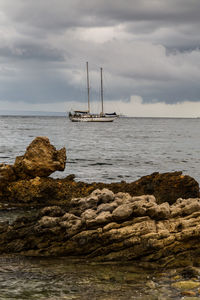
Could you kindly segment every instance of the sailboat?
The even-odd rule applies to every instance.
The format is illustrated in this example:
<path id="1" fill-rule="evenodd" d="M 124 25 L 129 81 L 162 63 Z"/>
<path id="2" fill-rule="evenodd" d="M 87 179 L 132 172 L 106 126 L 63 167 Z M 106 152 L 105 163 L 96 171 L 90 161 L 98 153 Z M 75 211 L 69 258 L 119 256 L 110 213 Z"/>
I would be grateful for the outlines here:
<path id="1" fill-rule="evenodd" d="M 88 110 L 84 111 L 77 110 L 73 112 L 69 112 L 69 119 L 73 122 L 113 122 L 118 116 L 115 112 L 110 114 L 111 113 L 104 113 L 104 108 L 103 89 L 103 75 L 102 77 L 103 70 L 104 69 L 100 68 L 101 80 L 101 110 L 100 114 L 92 114 L 90 111 L 90 94 L 89 77 L 88 66 L 88 62 L 86 62 L 87 78 L 87 84 L 88 104 Z"/>

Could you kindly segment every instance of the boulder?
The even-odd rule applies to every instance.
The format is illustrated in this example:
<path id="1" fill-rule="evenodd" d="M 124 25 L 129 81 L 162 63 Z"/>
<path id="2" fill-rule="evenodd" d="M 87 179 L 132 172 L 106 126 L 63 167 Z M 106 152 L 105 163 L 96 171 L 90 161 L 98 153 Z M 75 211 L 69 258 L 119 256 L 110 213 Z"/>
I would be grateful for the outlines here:
<path id="1" fill-rule="evenodd" d="M 13 167 L 16 174 L 18 178 L 33 178 L 38 176 L 41 177 L 47 177 L 51 174 L 56 171 L 62 171 L 65 169 L 66 159 L 66 149 L 64 148 L 58 150 L 52 145 L 47 137 L 36 137 L 29 146 L 28 146 L 24 155 L 16 157 L 16 159 Z"/>

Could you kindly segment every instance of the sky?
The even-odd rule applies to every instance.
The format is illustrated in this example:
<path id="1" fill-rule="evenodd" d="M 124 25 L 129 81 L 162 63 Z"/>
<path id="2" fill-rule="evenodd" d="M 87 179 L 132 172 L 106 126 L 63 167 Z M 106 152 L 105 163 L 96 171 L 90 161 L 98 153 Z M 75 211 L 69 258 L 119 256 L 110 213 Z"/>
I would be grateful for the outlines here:
<path id="1" fill-rule="evenodd" d="M 88 60 L 91 91 L 92 110 L 98 110 L 100 83 L 100 66 L 103 70 L 105 109 L 109 112 L 115 111 L 129 116 L 140 117 L 200 117 L 200 0 L 69 0 L 0 0 L 0 113 L 6 110 L 66 112 L 72 109 L 87 109 L 86 70 L 86 62 Z"/>

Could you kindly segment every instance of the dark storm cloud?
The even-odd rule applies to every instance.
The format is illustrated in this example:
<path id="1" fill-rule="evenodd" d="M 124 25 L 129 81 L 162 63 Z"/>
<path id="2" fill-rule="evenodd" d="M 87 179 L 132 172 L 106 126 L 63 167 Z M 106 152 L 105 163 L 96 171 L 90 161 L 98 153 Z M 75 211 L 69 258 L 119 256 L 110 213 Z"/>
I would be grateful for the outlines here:
<path id="1" fill-rule="evenodd" d="M 0 0 L 0 77 L 3 85 L 0 89 L 0 100 L 32 102 L 37 103 L 59 101 L 82 101 L 80 88 L 85 82 L 85 61 L 90 60 L 91 85 L 98 86 L 99 76 L 97 66 L 103 66 L 110 77 L 108 99 L 128 99 L 133 95 L 140 95 L 145 102 L 158 101 L 169 103 L 174 103 L 186 100 L 199 101 L 200 89 L 199 83 L 200 77 L 200 0 L 127 0 L 123 1 L 119 0 L 31 0 Z"/>
<path id="2" fill-rule="evenodd" d="M 100 26 L 115 25 L 119 23 L 140 23 L 145 22 L 145 28 L 154 30 L 160 26 L 174 26 L 182 24 L 199 24 L 200 20 L 199 21 L 200 2 L 197 0 L 167 0 L 127 0 L 125 1 L 117 0 L 89 0 L 62 0 L 22 1 L 24 0 L 17 0 L 15 6 L 11 0 L 3 1 L 3 7 L 8 16 L 18 23 L 25 23 L 30 26 L 42 28 L 48 30 L 65 29 L 68 27 L 74 27 L 81 26 L 85 27 L 94 26 Z M 141 28 L 143 27 L 141 23 Z"/>
<path id="3" fill-rule="evenodd" d="M 17 102 L 21 101 L 28 103 L 48 103 L 63 102 L 67 98 L 75 102 L 78 98 L 81 103 L 84 99 L 80 88 L 76 89 L 70 86 L 66 80 L 62 77 L 60 73 L 52 72 L 45 70 L 39 69 L 38 65 L 38 71 L 33 72 L 33 68 L 29 70 L 24 70 L 23 68 L 23 73 L 17 73 L 15 77 L 10 78 L 10 84 L 7 86 L 6 81 L 2 80 L 2 85 L 0 89 L 0 93 L 2 98 L 7 101 L 13 101 L 13 99 Z"/>

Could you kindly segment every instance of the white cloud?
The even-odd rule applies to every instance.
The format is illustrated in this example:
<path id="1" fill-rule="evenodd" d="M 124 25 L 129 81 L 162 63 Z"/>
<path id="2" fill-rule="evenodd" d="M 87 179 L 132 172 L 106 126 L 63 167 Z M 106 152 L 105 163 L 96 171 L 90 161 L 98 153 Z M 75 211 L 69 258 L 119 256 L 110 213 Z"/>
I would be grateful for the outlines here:
<path id="1" fill-rule="evenodd" d="M 139 96 L 131 96 L 131 98 L 130 102 L 123 103 L 125 102 L 122 101 L 116 102 L 118 103 L 113 102 L 106 105 L 109 111 L 113 111 L 113 107 L 117 107 L 119 108 L 119 112 L 127 116 L 132 117 L 183 117 L 187 118 L 200 117 L 200 102 L 196 102 L 186 101 L 180 103 L 172 104 L 167 104 L 163 102 L 145 103 L 143 102 L 141 97 Z"/>

